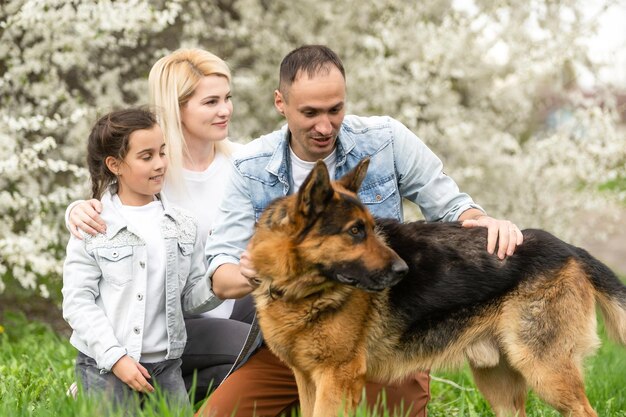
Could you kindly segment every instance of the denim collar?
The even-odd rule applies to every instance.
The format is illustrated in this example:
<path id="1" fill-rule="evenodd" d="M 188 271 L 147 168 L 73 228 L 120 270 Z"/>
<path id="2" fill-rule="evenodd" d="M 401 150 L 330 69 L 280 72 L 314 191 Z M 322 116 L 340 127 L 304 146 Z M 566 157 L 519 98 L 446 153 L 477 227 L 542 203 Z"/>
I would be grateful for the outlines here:
<path id="1" fill-rule="evenodd" d="M 268 172 L 276 176 L 287 188 L 290 182 L 290 178 L 291 166 L 289 152 L 289 145 L 291 134 L 286 124 L 277 132 L 280 138 L 277 145 L 268 163 L 265 168 Z M 337 166 L 339 167 L 346 163 L 347 154 L 351 152 L 356 145 L 356 141 L 343 122 L 337 138 L 336 146 L 337 150 Z"/>
<path id="2" fill-rule="evenodd" d="M 101 199 L 103 206 L 106 206 L 109 212 L 102 217 L 108 227 L 104 235 L 109 239 L 111 239 L 120 231 L 125 228 L 134 233 L 137 234 L 132 225 L 129 225 L 122 214 L 118 203 L 115 202 L 110 190 L 107 190 Z M 165 216 L 169 217 L 172 221 L 177 222 L 178 218 L 178 213 L 174 210 L 165 197 L 161 194 L 157 194 L 157 198 L 161 203 L 163 207 Z"/>

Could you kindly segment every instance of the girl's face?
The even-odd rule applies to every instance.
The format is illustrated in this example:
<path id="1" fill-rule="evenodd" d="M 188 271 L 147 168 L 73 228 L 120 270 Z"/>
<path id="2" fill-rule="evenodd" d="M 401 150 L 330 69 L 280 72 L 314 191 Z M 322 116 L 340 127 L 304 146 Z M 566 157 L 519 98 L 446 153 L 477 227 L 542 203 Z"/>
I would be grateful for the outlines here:
<path id="1" fill-rule="evenodd" d="M 129 148 L 127 154 L 122 161 L 109 156 L 106 161 L 110 170 L 118 176 L 118 196 L 124 205 L 139 206 L 147 204 L 154 200 L 154 195 L 161 191 L 165 173 L 167 169 L 168 161 L 165 154 L 165 144 L 163 135 L 160 127 L 156 125 L 149 129 L 135 130 L 129 137 Z"/>
<path id="2" fill-rule="evenodd" d="M 181 121 L 184 137 L 187 142 L 191 141 L 212 142 L 223 140 L 227 137 L 229 121 L 233 111 L 233 106 L 231 100 L 230 86 L 227 78 L 219 75 L 210 75 L 203 78 L 199 83 L 189 101 L 180 107 Z"/>

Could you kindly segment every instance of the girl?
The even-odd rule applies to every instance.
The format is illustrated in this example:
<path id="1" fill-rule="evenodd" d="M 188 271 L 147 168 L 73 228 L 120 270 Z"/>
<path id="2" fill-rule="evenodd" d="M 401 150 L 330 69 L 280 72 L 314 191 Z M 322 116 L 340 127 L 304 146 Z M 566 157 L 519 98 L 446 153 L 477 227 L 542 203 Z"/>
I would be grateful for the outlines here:
<path id="1" fill-rule="evenodd" d="M 236 145 L 227 139 L 230 120 L 233 110 L 230 85 L 231 75 L 227 64 L 214 54 L 200 49 L 180 49 L 162 58 L 154 64 L 149 74 L 150 103 L 156 108 L 168 148 L 170 167 L 162 194 L 178 205 L 189 210 L 198 221 L 198 234 L 204 244 L 211 229 L 217 208 L 221 202 L 229 158 Z M 250 296 L 240 300 L 227 300 L 218 308 L 200 316 L 186 318 L 188 341 L 183 357 L 183 373 L 188 389 L 192 383 L 194 371 L 197 371 L 196 398 L 203 398 L 210 388 L 218 385 L 229 372 L 247 336 L 254 311 Z M 79 229 L 90 234 L 103 231 L 110 226 L 100 217 L 101 203 L 95 199 L 84 202 L 75 203 L 68 208 L 70 231 L 80 239 Z"/>
<path id="2" fill-rule="evenodd" d="M 87 394 L 105 394 L 118 406 L 129 407 L 133 391 L 146 394 L 154 391 L 154 383 L 158 384 L 170 402 L 188 406 L 189 402 L 181 373 L 181 359 L 186 339 L 183 312 L 197 313 L 214 308 L 222 302 L 211 291 L 210 282 L 204 278 L 205 267 L 202 258 L 202 245 L 193 217 L 170 205 L 161 192 L 168 165 L 163 135 L 154 115 L 148 111 L 135 109 L 111 112 L 97 121 L 88 139 L 88 166 L 91 178 L 93 198 L 100 199 L 102 206 L 101 216 L 108 226 L 106 232 L 94 236 L 88 235 L 82 240 L 72 236 L 69 241 L 63 271 L 63 315 L 74 331 L 69 342 L 79 350 L 75 372 Z"/>

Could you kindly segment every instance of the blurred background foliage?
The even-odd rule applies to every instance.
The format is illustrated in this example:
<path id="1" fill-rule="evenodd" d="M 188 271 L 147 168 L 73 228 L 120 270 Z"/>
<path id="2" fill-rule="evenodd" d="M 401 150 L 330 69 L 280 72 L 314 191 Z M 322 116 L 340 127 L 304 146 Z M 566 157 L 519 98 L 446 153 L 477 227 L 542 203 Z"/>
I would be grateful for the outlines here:
<path id="1" fill-rule="evenodd" d="M 283 124 L 272 105 L 281 57 L 302 43 L 326 43 L 342 57 L 347 71 L 348 112 L 364 115 L 387 114 L 400 120 L 420 136 L 444 161 L 446 171 L 492 215 L 511 219 L 522 227 L 541 227 L 584 247 L 585 239 L 607 231 L 593 222 L 578 222 L 582 215 L 601 212 L 603 221 L 609 222 L 625 201 L 626 155 L 624 86 L 607 83 L 583 87 L 580 74 L 595 74 L 602 69 L 591 59 L 587 39 L 595 35 L 597 21 L 585 11 L 585 0 L 424 1 L 384 0 L 373 1 L 215 0 L 102 1 L 80 0 L 8 0 L 0 3 L 0 250 L 0 292 L 9 287 L 21 293 L 60 299 L 60 274 L 68 233 L 63 224 L 63 213 L 69 201 L 89 197 L 84 159 L 87 134 L 96 117 L 118 107 L 147 104 L 147 75 L 155 60 L 178 47 L 202 47 L 224 58 L 233 70 L 234 113 L 230 137 L 244 143 Z M 596 2 L 600 12 L 616 5 L 617 1 Z M 419 218 L 418 210 L 408 207 L 409 218 Z"/>

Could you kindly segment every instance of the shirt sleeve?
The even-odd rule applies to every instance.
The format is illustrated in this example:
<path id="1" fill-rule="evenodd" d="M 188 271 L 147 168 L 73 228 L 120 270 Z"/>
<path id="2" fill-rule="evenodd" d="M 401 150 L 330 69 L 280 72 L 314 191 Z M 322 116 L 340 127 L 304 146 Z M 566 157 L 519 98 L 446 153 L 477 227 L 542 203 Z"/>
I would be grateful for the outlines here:
<path id="1" fill-rule="evenodd" d="M 223 199 L 217 211 L 214 230 L 209 232 L 205 248 L 205 255 L 207 263 L 207 274 L 210 278 L 219 266 L 228 263 L 238 264 L 241 254 L 245 249 L 254 232 L 255 216 L 251 201 L 251 197 L 244 178 L 234 165 L 231 165 L 231 171 L 228 177 Z"/>
<path id="2" fill-rule="evenodd" d="M 468 194 L 460 192 L 459 188 L 455 181 L 443 172 L 443 163 L 419 138 L 400 122 L 394 121 L 393 125 L 394 135 L 394 158 L 398 175 L 399 189 L 402 196 L 418 205 L 427 221 L 456 221 L 463 212 L 471 208 L 475 208 L 484 211 L 480 206 L 476 204 Z"/>
<path id="3" fill-rule="evenodd" d="M 196 240 L 191 255 L 191 265 L 189 277 L 182 291 L 182 307 L 185 314 L 198 314 L 212 309 L 220 305 L 224 301 L 220 299 L 212 292 L 211 279 L 205 273 L 206 268 L 203 259 L 203 246 L 198 233 L 196 233 Z"/>
<path id="4" fill-rule="evenodd" d="M 63 269 L 63 316 L 75 333 L 72 337 L 77 337 L 88 346 L 89 352 L 83 352 L 93 357 L 100 369 L 110 371 L 112 367 L 121 357 L 127 353 L 116 337 L 112 326 L 104 312 L 96 303 L 96 299 L 99 295 L 99 283 L 102 277 L 101 270 L 94 257 L 86 251 L 85 242 L 71 236 L 67 246 L 67 254 Z"/>

